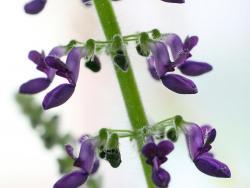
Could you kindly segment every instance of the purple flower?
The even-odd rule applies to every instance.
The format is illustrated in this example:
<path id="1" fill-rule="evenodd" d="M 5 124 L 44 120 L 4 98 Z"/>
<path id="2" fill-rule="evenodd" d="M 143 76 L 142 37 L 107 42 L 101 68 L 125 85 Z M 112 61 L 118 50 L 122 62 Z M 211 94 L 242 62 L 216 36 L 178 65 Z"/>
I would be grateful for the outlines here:
<path id="1" fill-rule="evenodd" d="M 163 0 L 161 1 L 172 3 L 185 3 L 185 0 Z"/>
<path id="2" fill-rule="evenodd" d="M 163 163 L 167 161 L 167 157 L 166 156 L 173 151 L 174 147 L 173 143 L 167 140 L 162 141 L 158 144 L 155 144 L 152 139 L 150 142 L 143 146 L 142 150 L 142 154 L 146 157 L 146 162 L 150 165 L 152 166 L 152 179 L 156 186 L 163 188 L 167 187 L 170 181 L 170 177 L 169 173 L 160 167 Z"/>
<path id="3" fill-rule="evenodd" d="M 191 51 L 197 44 L 199 40 L 197 36 L 195 36 L 187 37 L 183 43 L 178 35 L 174 34 L 167 34 L 162 39 L 166 45 L 170 47 L 174 62 L 174 65 L 184 74 L 190 76 L 198 76 L 208 72 L 212 70 L 212 66 L 207 63 L 192 61 L 188 61 L 186 60 L 192 56 Z"/>
<path id="4" fill-rule="evenodd" d="M 148 68 L 153 78 L 157 80 L 161 80 L 164 86 L 173 91 L 180 94 L 193 94 L 197 93 L 197 88 L 195 84 L 190 80 L 180 75 L 174 74 L 168 74 L 168 72 L 173 72 L 175 69 L 176 64 L 175 63 L 170 61 L 170 59 L 166 44 L 160 41 L 156 42 L 154 42 L 149 44 L 151 51 L 152 55 L 148 58 Z"/>
<path id="5" fill-rule="evenodd" d="M 65 146 L 67 154 L 74 160 L 74 166 L 78 168 L 80 169 L 65 175 L 54 184 L 54 188 L 76 188 L 84 184 L 88 178 L 88 176 L 94 173 L 98 170 L 99 166 L 99 161 L 97 158 L 95 150 L 96 149 L 95 142 L 93 139 L 87 138 L 81 141 L 81 147 L 80 152 L 78 157 L 75 156 L 73 152 L 73 148 L 70 144 Z"/>
<path id="6" fill-rule="evenodd" d="M 176 67 L 185 75 L 192 76 L 198 76 L 208 72 L 212 70 L 212 66 L 207 63 L 186 60 L 192 56 L 190 52 L 196 46 L 198 42 L 198 36 L 187 37 L 183 43 L 178 35 L 174 34 L 167 34 L 159 41 L 149 43 L 149 47 L 151 51 L 151 56 L 147 59 L 148 63 L 148 68 L 153 78 L 157 80 L 161 80 L 164 86 L 173 91 L 180 94 L 194 94 L 198 92 L 196 85 L 193 81 L 182 76 L 177 74 L 170 74 L 167 72 L 174 72 Z M 173 57 L 173 62 L 171 62 L 169 53 L 167 47 L 170 47 L 171 53 Z"/>
<path id="7" fill-rule="evenodd" d="M 58 86 L 48 93 L 45 97 L 43 101 L 43 107 L 44 109 L 48 109 L 61 105 L 67 101 L 72 95 L 74 92 L 75 88 L 78 78 L 81 58 L 86 55 L 86 51 L 85 48 L 73 48 L 69 53 L 65 64 L 60 59 L 53 56 L 50 56 L 46 57 L 45 61 L 48 66 L 54 70 L 56 70 L 56 75 L 60 76 L 67 79 L 69 83 L 65 83 Z"/>
<path id="8" fill-rule="evenodd" d="M 47 0 L 33 0 L 25 4 L 24 9 L 26 13 L 31 14 L 37 14 L 41 11 L 42 11 L 46 4 Z"/>
<path id="9" fill-rule="evenodd" d="M 40 92 L 44 90 L 49 87 L 49 86 L 53 80 L 55 75 L 55 70 L 48 66 L 45 62 L 45 57 L 44 52 L 40 53 L 36 51 L 30 51 L 28 57 L 29 59 L 37 65 L 37 69 L 42 72 L 46 74 L 46 75 L 45 79 L 44 77 L 33 79 L 21 85 L 19 92 L 25 94 L 35 94 Z M 49 54 L 50 57 L 59 58 L 64 55 L 65 51 L 64 48 L 60 47 L 57 47 L 53 48 Z"/>
<path id="10" fill-rule="evenodd" d="M 208 175 L 216 177 L 220 177 L 227 178 L 231 177 L 231 173 L 230 170 L 227 165 L 215 159 L 214 158 L 213 154 L 209 152 L 212 148 L 211 143 L 215 140 L 216 134 L 216 130 L 207 125 L 200 127 L 198 125 L 194 124 L 188 124 L 183 127 L 185 135 L 190 156 L 190 157 L 193 161 L 198 169 L 202 172 Z"/>

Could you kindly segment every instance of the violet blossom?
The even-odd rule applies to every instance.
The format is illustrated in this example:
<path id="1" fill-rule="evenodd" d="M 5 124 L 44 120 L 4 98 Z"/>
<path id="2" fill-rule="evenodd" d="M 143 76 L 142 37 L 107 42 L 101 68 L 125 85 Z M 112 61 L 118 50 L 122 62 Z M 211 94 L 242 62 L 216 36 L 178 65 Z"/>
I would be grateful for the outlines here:
<path id="1" fill-rule="evenodd" d="M 86 56 L 86 49 L 84 48 L 77 47 L 72 49 L 69 53 L 67 57 L 66 63 L 64 63 L 58 58 L 51 56 L 46 57 L 45 61 L 47 65 L 55 70 L 56 70 L 56 75 L 60 76 L 68 80 L 68 83 L 65 83 L 58 86 L 48 93 L 45 97 L 43 101 L 43 108 L 45 109 L 49 109 L 63 104 L 64 103 L 71 97 L 75 90 L 76 85 L 78 78 L 80 66 L 80 62 L 82 57 Z"/>
<path id="2" fill-rule="evenodd" d="M 202 172 L 208 175 L 216 177 L 220 177 L 227 178 L 231 177 L 231 173 L 230 170 L 227 165 L 215 159 L 212 153 L 208 152 L 212 149 L 211 143 L 215 140 L 216 134 L 216 130 L 210 126 L 206 125 L 201 127 L 193 123 L 189 124 L 185 124 L 183 128 L 186 139 L 190 157 L 193 161 L 197 168 Z"/>
<path id="3" fill-rule="evenodd" d="M 56 71 L 50 67 L 45 63 L 45 56 L 44 52 L 40 53 L 34 50 L 29 52 L 28 58 L 38 66 L 36 68 L 40 71 L 46 74 L 46 78 L 42 77 L 30 80 L 20 86 L 19 92 L 25 94 L 35 94 L 40 92 L 44 90 L 49 87 L 54 78 Z M 54 48 L 53 48 L 49 54 L 50 57 L 59 58 L 65 55 L 65 50 L 63 47 L 59 46 Z"/>
<path id="4" fill-rule="evenodd" d="M 70 144 L 65 146 L 67 154 L 74 160 L 74 166 L 79 169 L 73 171 L 68 174 L 65 175 L 55 183 L 53 187 L 56 188 L 76 188 L 84 184 L 87 180 L 90 175 L 95 174 L 99 167 L 99 159 L 97 158 L 95 140 L 94 140 L 90 138 L 86 138 L 81 140 L 81 146 L 79 154 L 77 158 L 74 154 L 73 148 Z"/>
<path id="5" fill-rule="evenodd" d="M 167 157 L 166 156 L 173 151 L 174 147 L 173 143 L 167 140 L 162 141 L 158 144 L 155 144 L 153 140 L 151 139 L 152 140 L 142 147 L 142 153 L 146 158 L 147 165 L 148 164 L 152 166 L 152 179 L 155 185 L 161 188 L 167 188 L 170 181 L 170 175 L 167 171 L 162 168 L 161 167 L 162 164 L 167 161 Z"/>
<path id="6" fill-rule="evenodd" d="M 185 75 L 190 76 L 196 76 L 201 75 L 208 72 L 212 70 L 212 66 L 207 63 L 186 60 L 192 56 L 190 53 L 194 46 L 196 46 L 198 42 L 198 37 L 194 36 L 185 38 L 187 39 L 183 43 L 178 35 L 174 34 L 166 34 L 160 41 L 150 42 L 149 47 L 151 51 L 151 56 L 147 59 L 148 63 L 148 68 L 153 78 L 157 80 L 161 80 L 164 86 L 173 91 L 180 94 L 194 94 L 198 92 L 197 88 L 194 82 L 187 78 L 177 74 L 173 74 L 168 72 L 174 72 L 176 67 Z M 167 47 L 170 47 L 173 58 L 173 63 L 170 59 L 170 55 L 168 51 Z"/>

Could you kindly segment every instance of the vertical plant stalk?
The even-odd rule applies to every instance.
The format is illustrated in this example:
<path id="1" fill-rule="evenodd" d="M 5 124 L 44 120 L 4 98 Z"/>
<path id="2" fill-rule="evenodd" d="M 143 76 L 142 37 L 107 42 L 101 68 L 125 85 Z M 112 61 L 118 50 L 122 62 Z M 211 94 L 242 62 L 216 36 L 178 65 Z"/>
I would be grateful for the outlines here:
<path id="1" fill-rule="evenodd" d="M 115 66 L 114 65 L 116 74 L 120 87 L 126 107 L 130 122 L 133 130 L 139 129 L 143 127 L 148 125 L 148 123 L 143 107 L 140 97 L 135 79 L 132 68 L 130 62 L 128 72 L 124 72 Z M 105 35 L 107 40 L 111 40 L 115 34 L 121 34 L 121 32 L 110 0 L 93 0 L 99 18 Z M 148 188 L 153 188 L 155 187 L 151 179 L 151 170 L 150 166 L 146 164 L 142 156 L 138 150 L 141 162 L 144 172 Z M 138 138 L 137 140 L 137 145 L 139 149 L 142 148 L 142 144 Z M 127 60 L 129 61 L 128 57 L 127 52 L 125 52 Z"/>

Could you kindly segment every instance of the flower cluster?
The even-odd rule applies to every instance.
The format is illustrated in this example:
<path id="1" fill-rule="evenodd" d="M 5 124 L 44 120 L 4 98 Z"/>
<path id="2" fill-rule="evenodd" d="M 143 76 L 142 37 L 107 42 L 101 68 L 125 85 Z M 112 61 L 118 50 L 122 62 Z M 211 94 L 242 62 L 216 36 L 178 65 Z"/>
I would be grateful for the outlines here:
<path id="1" fill-rule="evenodd" d="M 212 70 L 212 66 L 207 63 L 194 61 L 188 59 L 192 56 L 190 52 L 196 46 L 198 42 L 198 37 L 196 36 L 187 37 L 183 43 L 179 36 L 175 34 L 165 34 L 157 41 L 148 42 L 148 44 L 151 54 L 147 59 L 148 63 L 148 68 L 153 78 L 157 80 L 161 80 L 164 86 L 173 91 L 180 94 L 194 94 L 198 92 L 197 88 L 193 81 L 183 76 L 177 74 L 169 73 L 175 71 L 175 68 L 178 68 L 182 74 L 189 76 L 198 76 L 208 72 Z M 171 61 L 169 52 L 168 51 L 168 46 L 171 50 L 171 54 L 174 59 Z"/>
<path id="2" fill-rule="evenodd" d="M 162 168 L 161 167 L 162 164 L 167 161 L 167 157 L 166 157 L 169 153 L 173 151 L 174 147 L 173 143 L 167 140 L 162 141 L 158 144 L 155 144 L 154 139 L 151 138 L 149 142 L 145 145 L 144 145 L 142 149 L 142 154 L 146 157 L 146 161 L 151 167 L 152 165 L 152 179 L 156 186 L 157 185 L 159 187 L 167 187 L 170 181 L 170 177 L 169 173 Z"/>

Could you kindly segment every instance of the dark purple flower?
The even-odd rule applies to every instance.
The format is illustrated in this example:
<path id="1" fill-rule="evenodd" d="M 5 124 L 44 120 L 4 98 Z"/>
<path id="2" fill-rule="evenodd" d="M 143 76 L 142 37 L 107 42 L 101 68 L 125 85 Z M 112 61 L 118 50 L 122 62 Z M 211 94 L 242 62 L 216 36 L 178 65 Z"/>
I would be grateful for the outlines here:
<path id="1" fill-rule="evenodd" d="M 172 3 L 185 3 L 185 0 L 163 0 L 161 1 Z"/>
<path id="2" fill-rule="evenodd" d="M 151 141 L 142 147 L 142 154 L 145 156 L 146 160 L 147 163 L 152 166 L 152 179 L 153 181 L 158 187 L 165 188 L 167 187 L 170 181 L 170 176 L 168 172 L 161 168 L 160 167 L 163 163 L 167 161 L 167 155 L 173 151 L 174 147 L 173 143 L 167 140 L 161 141 L 158 145 L 154 143 L 153 139 L 151 139 Z"/>
<path id="3" fill-rule="evenodd" d="M 55 75 L 55 70 L 47 65 L 45 62 L 45 56 L 43 52 L 41 53 L 40 53 L 36 51 L 30 51 L 28 57 L 29 59 L 37 65 L 37 69 L 42 72 L 46 74 L 46 77 L 44 78 L 39 78 L 33 79 L 21 85 L 20 90 L 19 88 L 20 93 L 27 94 L 33 94 L 38 93 L 44 90 L 49 87 L 49 86 L 53 80 Z M 61 46 L 53 48 L 49 54 L 50 57 L 59 58 L 64 55 L 65 52 Z"/>
<path id="4" fill-rule="evenodd" d="M 93 174 L 94 173 L 98 170 L 99 166 L 99 161 L 97 158 L 95 150 L 96 150 L 95 142 L 93 139 L 87 138 L 81 141 L 81 148 L 78 156 L 77 158 L 74 154 L 73 148 L 70 144 L 65 146 L 66 151 L 70 157 L 74 160 L 74 166 L 80 169 L 72 172 L 64 176 L 55 183 L 54 188 L 76 188 L 80 186 L 85 183 L 89 175 Z"/>
<path id="5" fill-rule="evenodd" d="M 180 75 L 174 74 L 167 74 L 161 78 L 163 85 L 165 86 L 172 91 L 173 91 L 180 94 L 194 94 L 198 92 L 197 88 L 193 81 L 184 77 Z"/>
<path id="6" fill-rule="evenodd" d="M 36 14 L 43 10 L 44 6 L 45 7 L 47 0 L 33 0 L 25 4 L 24 9 L 26 13 L 31 14 Z"/>
<path id="7" fill-rule="evenodd" d="M 65 83 L 58 86 L 48 93 L 45 97 L 43 101 L 43 107 L 44 109 L 48 109 L 61 105 L 67 101 L 72 95 L 74 92 L 75 88 L 78 78 L 81 58 L 86 55 L 86 50 L 83 48 L 73 48 L 69 53 L 65 64 L 60 59 L 53 56 L 50 56 L 46 57 L 45 61 L 48 66 L 54 70 L 56 70 L 57 75 L 67 79 L 69 83 Z"/>
<path id="8" fill-rule="evenodd" d="M 190 156 L 190 157 L 193 161 L 198 169 L 202 172 L 206 174 L 211 176 L 227 178 L 231 177 L 231 173 L 230 170 L 227 165 L 215 159 L 214 158 L 213 154 L 209 153 L 210 149 L 212 148 L 211 143 L 215 140 L 216 134 L 216 130 L 207 125 L 205 126 L 199 127 L 198 125 L 194 124 L 188 124 L 183 127 L 185 135 Z"/>

